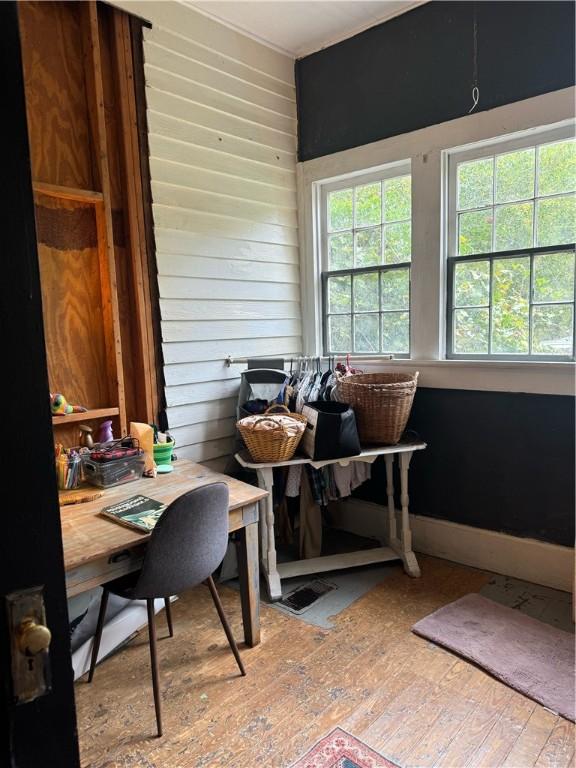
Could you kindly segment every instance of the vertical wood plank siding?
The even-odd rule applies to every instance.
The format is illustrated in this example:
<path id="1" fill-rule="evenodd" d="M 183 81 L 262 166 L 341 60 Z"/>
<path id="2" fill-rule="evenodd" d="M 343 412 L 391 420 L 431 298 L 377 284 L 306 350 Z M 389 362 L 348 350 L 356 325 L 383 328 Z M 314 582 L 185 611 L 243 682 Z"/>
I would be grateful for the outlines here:
<path id="1" fill-rule="evenodd" d="M 157 252 L 168 422 L 178 444 L 178 455 L 209 463 L 229 454 L 233 445 L 235 403 L 240 366 L 224 367 L 225 356 L 291 355 L 301 351 L 300 286 L 296 200 L 296 113 L 293 60 L 203 15 L 184 2 L 145 2 L 122 0 L 113 4 L 150 21 L 153 27 L 144 31 L 144 53 L 153 209 Z"/>

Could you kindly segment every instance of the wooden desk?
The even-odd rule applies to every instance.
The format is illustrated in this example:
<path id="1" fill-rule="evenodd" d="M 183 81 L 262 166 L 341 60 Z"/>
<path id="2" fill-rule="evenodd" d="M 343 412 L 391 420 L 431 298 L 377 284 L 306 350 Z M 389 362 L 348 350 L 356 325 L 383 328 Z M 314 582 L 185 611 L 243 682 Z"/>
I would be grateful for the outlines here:
<path id="1" fill-rule="evenodd" d="M 426 443 L 420 441 L 389 446 L 376 446 L 364 449 L 358 455 L 337 459 L 315 461 L 299 455 L 288 461 L 269 463 L 253 463 L 246 451 L 236 454 L 235 458 L 241 466 L 255 470 L 260 487 L 268 491 L 267 497 L 263 500 L 260 518 L 262 571 L 266 579 L 270 600 L 278 600 L 282 598 L 281 579 L 303 575 L 399 559 L 403 562 L 406 573 L 413 577 L 420 577 L 420 569 L 412 547 L 412 539 L 409 514 L 408 471 L 413 452 L 426 449 Z M 387 481 L 387 545 L 371 549 L 281 563 L 277 563 L 275 540 L 273 495 L 273 468 L 278 467 L 288 467 L 294 464 L 309 464 L 317 470 L 332 463 L 346 466 L 351 462 L 363 462 L 372 464 L 379 455 L 384 456 Z M 393 476 L 394 455 L 398 455 L 401 490 L 401 510 L 395 510 Z"/>
<path id="2" fill-rule="evenodd" d="M 61 507 L 61 518 L 67 591 L 69 597 L 97 586 L 140 567 L 149 535 L 116 523 L 98 514 L 103 507 L 140 494 L 168 503 L 187 491 L 221 480 L 229 486 L 230 495 L 229 532 L 238 531 L 238 565 L 245 640 L 250 647 L 260 643 L 259 608 L 258 523 L 258 502 L 267 496 L 267 492 L 184 459 L 173 463 L 174 471 L 169 474 L 159 474 L 156 479 L 146 478 L 104 490 L 103 495 L 94 501 Z"/>

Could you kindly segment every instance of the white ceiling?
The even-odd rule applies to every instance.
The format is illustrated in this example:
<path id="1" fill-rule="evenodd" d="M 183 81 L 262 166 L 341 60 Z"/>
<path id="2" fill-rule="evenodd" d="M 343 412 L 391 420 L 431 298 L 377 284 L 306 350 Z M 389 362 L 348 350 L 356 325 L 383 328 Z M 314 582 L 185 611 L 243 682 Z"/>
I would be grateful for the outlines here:
<path id="1" fill-rule="evenodd" d="M 200 11 L 268 45 L 297 58 L 308 54 L 351 36 L 374 25 L 398 15 L 420 4 L 426 0 L 320 0 L 192 0 L 191 4 Z"/>

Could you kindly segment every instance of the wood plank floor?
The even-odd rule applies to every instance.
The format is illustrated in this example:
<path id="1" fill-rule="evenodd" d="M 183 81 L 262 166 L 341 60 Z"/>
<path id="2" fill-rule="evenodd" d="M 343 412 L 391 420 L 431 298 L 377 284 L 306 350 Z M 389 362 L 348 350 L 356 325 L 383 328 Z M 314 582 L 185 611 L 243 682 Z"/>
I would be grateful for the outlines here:
<path id="1" fill-rule="evenodd" d="M 83 768 L 286 768 L 334 726 L 343 727 L 402 767 L 474 768 L 562 768 L 574 765 L 574 726 L 495 680 L 472 665 L 410 633 L 412 624 L 437 608 L 469 592 L 478 591 L 489 579 L 488 574 L 436 559 L 420 557 L 424 577 L 412 580 L 399 569 L 335 618 L 335 629 L 325 631 L 262 605 L 263 644 L 254 649 L 242 648 L 247 677 L 240 678 L 205 587 L 196 588 L 174 604 L 175 638 L 168 639 L 163 613 L 159 617 L 159 647 L 165 737 L 156 739 L 146 632 L 142 632 L 128 646 L 98 667 L 91 686 L 83 679 L 75 686 Z M 237 637 L 242 635 L 237 591 L 221 588 L 222 599 Z"/>

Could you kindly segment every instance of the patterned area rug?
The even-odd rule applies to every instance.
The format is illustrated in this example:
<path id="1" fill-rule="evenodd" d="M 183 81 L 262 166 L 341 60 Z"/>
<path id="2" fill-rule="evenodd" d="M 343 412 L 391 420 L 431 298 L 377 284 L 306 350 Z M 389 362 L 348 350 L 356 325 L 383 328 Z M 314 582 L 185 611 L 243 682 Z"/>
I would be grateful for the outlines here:
<path id="1" fill-rule="evenodd" d="M 291 768 L 399 768 L 396 764 L 384 758 L 350 734 L 337 727 L 319 742 L 304 756 L 292 764 Z"/>

